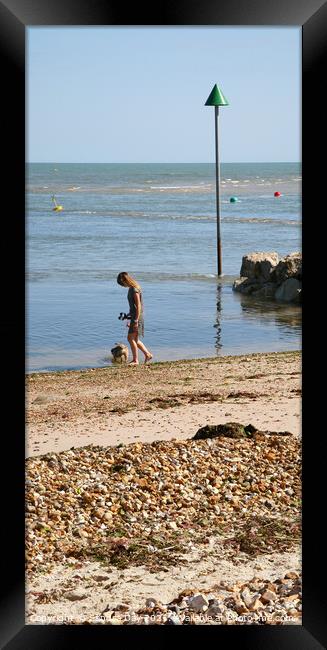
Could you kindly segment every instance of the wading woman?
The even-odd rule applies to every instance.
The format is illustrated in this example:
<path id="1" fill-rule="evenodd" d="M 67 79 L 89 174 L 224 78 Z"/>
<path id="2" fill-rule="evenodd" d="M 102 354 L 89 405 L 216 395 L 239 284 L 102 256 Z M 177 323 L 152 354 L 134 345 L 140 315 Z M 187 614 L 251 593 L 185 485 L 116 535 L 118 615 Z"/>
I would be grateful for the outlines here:
<path id="1" fill-rule="evenodd" d="M 128 332 L 128 339 L 132 353 L 132 360 L 129 365 L 138 365 L 138 348 L 142 351 L 145 357 L 145 363 L 151 360 L 153 356 L 150 352 L 139 339 L 139 335 L 144 336 L 144 325 L 143 302 L 141 287 L 135 279 L 126 272 L 120 272 L 117 277 L 117 283 L 122 286 L 128 288 L 128 293 L 127 295 L 129 304 L 130 324 Z"/>

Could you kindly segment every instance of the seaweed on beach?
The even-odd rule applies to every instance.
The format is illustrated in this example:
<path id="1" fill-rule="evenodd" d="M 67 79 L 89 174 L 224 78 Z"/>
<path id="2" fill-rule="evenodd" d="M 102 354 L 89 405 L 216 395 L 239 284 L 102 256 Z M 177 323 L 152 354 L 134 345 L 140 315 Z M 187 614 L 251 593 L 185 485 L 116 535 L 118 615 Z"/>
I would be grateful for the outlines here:
<path id="1" fill-rule="evenodd" d="M 146 543 L 144 540 L 137 541 L 121 537 L 110 538 L 106 544 L 96 544 L 86 547 L 72 550 L 69 555 L 79 559 L 93 559 L 124 569 L 130 566 L 146 565 L 150 568 L 164 571 L 163 567 L 174 565 L 178 559 L 179 564 L 183 564 L 183 559 L 180 554 L 186 549 L 183 545 L 178 543 L 172 544 L 163 539 L 148 540 Z"/>
<path id="2" fill-rule="evenodd" d="M 211 438 L 215 438 L 220 436 L 232 438 L 246 438 L 253 437 L 253 433 L 258 433 L 258 430 L 254 426 L 250 424 L 246 426 L 236 422 L 227 422 L 229 423 L 214 425 L 207 425 L 200 428 L 192 439 L 194 440 L 198 440 Z"/>
<path id="3" fill-rule="evenodd" d="M 252 556 L 269 553 L 284 552 L 301 541 L 301 521 L 298 517 L 292 521 L 284 519 L 270 519 L 263 517 L 258 517 L 254 518 L 249 518 L 240 529 L 236 532 L 235 536 L 226 542 L 231 543 L 235 548 L 236 553 L 242 552 Z"/>

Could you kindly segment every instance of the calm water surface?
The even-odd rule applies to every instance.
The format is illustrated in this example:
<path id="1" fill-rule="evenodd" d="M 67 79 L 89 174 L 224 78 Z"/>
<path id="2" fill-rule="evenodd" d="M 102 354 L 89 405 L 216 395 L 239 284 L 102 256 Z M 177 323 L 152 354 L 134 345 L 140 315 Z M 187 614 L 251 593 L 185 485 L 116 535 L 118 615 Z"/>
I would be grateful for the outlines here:
<path id="1" fill-rule="evenodd" d="M 26 368 L 28 372 L 109 365 L 110 349 L 115 342 L 126 339 L 127 327 L 118 318 L 119 312 L 128 310 L 126 290 L 115 283 L 118 272 L 126 269 L 142 283 L 145 307 L 145 343 L 153 351 L 156 361 L 221 355 L 299 349 L 301 345 L 301 307 L 264 302 L 232 292 L 232 283 L 239 275 L 243 255 L 255 251 L 276 251 L 281 256 L 301 249 L 301 167 L 296 163 L 226 164 L 221 166 L 221 222 L 223 277 L 217 281 L 216 241 L 215 170 L 214 164 L 28 164 L 26 174 L 26 257 L 27 321 Z M 65 208 L 60 214 L 52 211 L 51 194 Z M 274 191 L 280 191 L 282 196 L 276 199 Z M 229 202 L 232 195 L 238 199 L 236 203 Z"/>

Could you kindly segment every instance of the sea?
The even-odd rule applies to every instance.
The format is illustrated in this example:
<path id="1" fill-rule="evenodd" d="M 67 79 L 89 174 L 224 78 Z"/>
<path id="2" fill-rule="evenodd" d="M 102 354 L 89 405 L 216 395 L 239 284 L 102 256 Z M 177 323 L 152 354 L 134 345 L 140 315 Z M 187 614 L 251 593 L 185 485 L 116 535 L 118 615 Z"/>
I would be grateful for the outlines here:
<path id="1" fill-rule="evenodd" d="M 301 348 L 301 307 L 253 298 L 233 291 L 233 282 L 240 277 L 242 256 L 254 252 L 277 252 L 280 257 L 301 250 L 301 165 L 297 163 L 222 163 L 220 168 L 222 275 L 217 275 L 217 233 L 215 163 L 161 164 L 98 164 L 28 163 L 26 167 L 26 373 L 112 366 L 110 350 L 116 342 L 127 342 L 127 323 L 118 319 L 120 312 L 128 312 L 127 291 L 116 283 L 117 274 L 125 270 L 139 281 L 143 290 L 145 330 L 144 343 L 153 352 L 153 360 L 159 361 L 294 350 Z M 64 208 L 59 212 L 53 211 L 53 198 Z"/>

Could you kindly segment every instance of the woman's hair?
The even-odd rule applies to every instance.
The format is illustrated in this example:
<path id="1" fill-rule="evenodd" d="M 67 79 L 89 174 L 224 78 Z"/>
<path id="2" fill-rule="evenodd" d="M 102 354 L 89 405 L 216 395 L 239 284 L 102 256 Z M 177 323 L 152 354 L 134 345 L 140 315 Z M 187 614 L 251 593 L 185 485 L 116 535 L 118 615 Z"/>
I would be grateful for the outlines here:
<path id="1" fill-rule="evenodd" d="M 117 283 L 123 286 L 133 287 L 139 289 L 141 288 L 138 282 L 131 276 L 126 272 L 120 272 L 117 277 Z"/>

